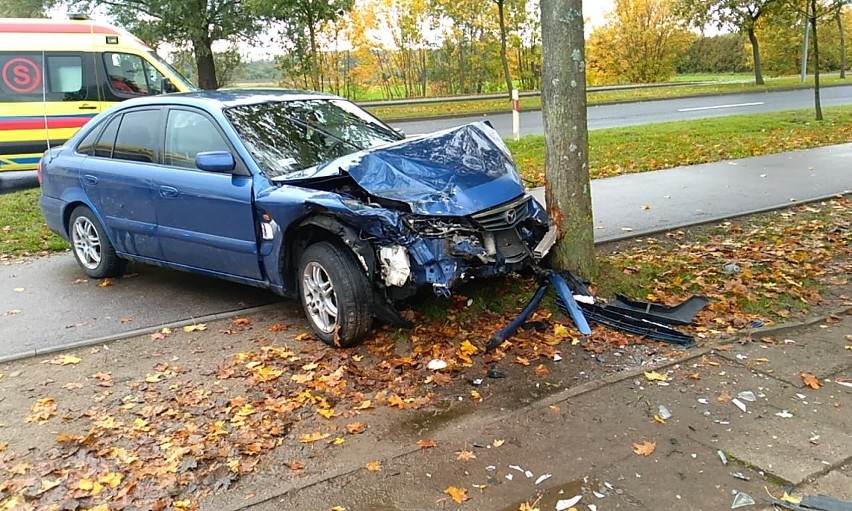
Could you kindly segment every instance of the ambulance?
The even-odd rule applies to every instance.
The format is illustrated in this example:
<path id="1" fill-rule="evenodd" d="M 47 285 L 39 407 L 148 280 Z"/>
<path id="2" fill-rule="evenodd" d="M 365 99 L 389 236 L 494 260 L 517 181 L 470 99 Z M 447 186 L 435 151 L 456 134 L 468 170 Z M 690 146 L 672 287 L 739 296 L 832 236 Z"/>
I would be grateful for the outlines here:
<path id="1" fill-rule="evenodd" d="M 97 113 L 120 101 L 141 96 L 195 90 L 194 86 L 140 40 L 122 29 L 93 21 L 84 16 L 74 16 L 68 20 L 0 18 L 0 171 L 35 170 L 42 154 L 49 147 L 62 144 Z"/>

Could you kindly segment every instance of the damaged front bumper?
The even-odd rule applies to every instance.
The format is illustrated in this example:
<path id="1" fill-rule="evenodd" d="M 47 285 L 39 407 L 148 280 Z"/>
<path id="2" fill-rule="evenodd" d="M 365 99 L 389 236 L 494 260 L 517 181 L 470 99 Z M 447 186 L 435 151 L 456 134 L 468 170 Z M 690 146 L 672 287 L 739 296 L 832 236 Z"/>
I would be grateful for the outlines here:
<path id="1" fill-rule="evenodd" d="M 556 242 L 557 230 L 540 205 L 530 196 L 526 194 L 510 202 L 464 218 L 413 216 L 405 220 L 411 233 L 403 243 L 378 247 L 381 275 L 385 288 L 397 299 L 409 296 L 419 288 L 430 285 L 438 296 L 449 296 L 453 287 L 458 283 L 475 278 L 486 278 L 518 271 L 542 259 Z"/>

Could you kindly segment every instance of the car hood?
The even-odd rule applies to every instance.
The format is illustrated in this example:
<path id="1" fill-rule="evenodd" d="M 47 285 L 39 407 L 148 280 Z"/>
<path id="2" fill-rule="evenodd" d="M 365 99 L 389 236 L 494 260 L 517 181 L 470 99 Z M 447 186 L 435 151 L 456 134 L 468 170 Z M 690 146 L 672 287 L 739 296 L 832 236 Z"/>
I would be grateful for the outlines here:
<path id="1" fill-rule="evenodd" d="M 506 146 L 495 130 L 485 123 L 477 122 L 458 127 L 412 138 L 391 144 L 364 150 L 324 163 L 302 177 L 319 178 L 347 173 L 366 191 L 374 196 L 406 203 L 415 214 L 446 216 L 466 216 L 512 200 L 525 192 L 523 184 Z"/>

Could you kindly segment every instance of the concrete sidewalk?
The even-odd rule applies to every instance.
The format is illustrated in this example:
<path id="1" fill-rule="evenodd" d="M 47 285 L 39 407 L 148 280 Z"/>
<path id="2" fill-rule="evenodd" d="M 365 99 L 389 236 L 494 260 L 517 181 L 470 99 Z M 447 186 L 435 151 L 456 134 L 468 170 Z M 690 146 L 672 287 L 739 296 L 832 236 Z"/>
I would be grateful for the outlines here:
<path id="1" fill-rule="evenodd" d="M 219 314 L 236 313 L 243 308 L 278 302 L 279 298 L 271 293 L 231 283 L 140 265 L 132 266 L 133 278 L 115 280 L 108 290 L 97 287 L 97 281 L 85 281 L 71 254 L 59 254 L 18 264 L 0 265 L 0 324 L 5 339 L 0 345 L 0 360 L 30 356 L 86 342 L 98 343 L 116 337 L 158 329 L 165 323 L 208 319 Z M 850 192 L 852 184 L 852 143 L 815 149 L 593 180 L 592 187 L 596 242 L 612 241 L 820 199 Z M 532 191 L 543 202 L 543 188 Z M 3 312 L 11 310 L 20 312 L 3 316 Z"/>

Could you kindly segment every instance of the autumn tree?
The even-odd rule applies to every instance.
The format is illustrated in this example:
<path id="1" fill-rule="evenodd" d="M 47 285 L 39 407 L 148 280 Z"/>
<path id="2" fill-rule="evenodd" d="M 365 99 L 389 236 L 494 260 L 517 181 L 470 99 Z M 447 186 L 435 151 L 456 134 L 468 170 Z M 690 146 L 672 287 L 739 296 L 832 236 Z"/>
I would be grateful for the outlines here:
<path id="1" fill-rule="evenodd" d="M 498 18 L 500 33 L 501 54 L 500 54 L 508 93 L 510 98 L 514 87 L 508 59 L 507 48 L 507 41 L 508 37 L 506 25 L 506 17 L 505 10 L 506 0 L 494 0 L 497 6 L 498 12 Z"/>
<path id="2" fill-rule="evenodd" d="M 599 73 L 611 81 L 627 81 L 631 83 L 650 83 L 664 81 L 673 75 L 678 57 L 688 49 L 694 36 L 686 29 L 680 17 L 676 15 L 670 0 L 616 0 L 614 10 L 609 14 L 606 25 L 595 30 L 591 35 L 588 49 L 590 66 L 595 73 Z"/>
<path id="3" fill-rule="evenodd" d="M 51 7 L 55 2 L 51 0 L 0 0 L 0 17 L 22 17 L 24 18 L 44 16 L 47 9 Z"/>
<path id="4" fill-rule="evenodd" d="M 587 129 L 584 25 L 581 0 L 541 0 L 542 53 L 543 68 L 542 85 L 542 105 L 546 146 L 545 170 L 546 174 L 546 204 L 559 229 L 560 238 L 551 255 L 554 268 L 571 269 L 591 278 L 596 272 L 593 223 L 588 162 L 588 133 Z"/>
<path id="5" fill-rule="evenodd" d="M 756 33 L 757 26 L 760 19 L 777 7 L 782 0 L 757 0 L 745 2 L 741 0 L 677 0 L 676 7 L 677 12 L 689 20 L 697 27 L 703 27 L 711 25 L 723 30 L 735 30 L 745 32 L 748 36 L 752 51 L 754 67 L 755 81 L 756 85 L 764 85 L 764 81 L 759 43 Z"/>

